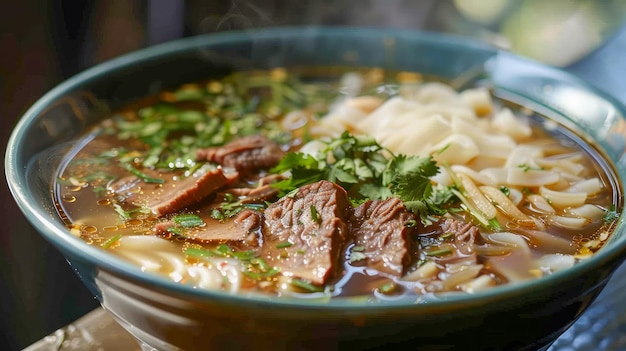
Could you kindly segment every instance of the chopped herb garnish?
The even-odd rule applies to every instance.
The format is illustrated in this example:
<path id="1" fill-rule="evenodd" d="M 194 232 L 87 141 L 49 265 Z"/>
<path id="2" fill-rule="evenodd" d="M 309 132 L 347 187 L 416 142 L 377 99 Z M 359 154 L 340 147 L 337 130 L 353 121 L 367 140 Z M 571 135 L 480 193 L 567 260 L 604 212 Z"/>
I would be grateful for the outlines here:
<path id="1" fill-rule="evenodd" d="M 249 261 L 255 258 L 256 254 L 253 250 L 241 251 L 236 251 L 232 250 L 229 246 L 224 244 L 220 244 L 214 249 L 209 249 L 190 247 L 184 250 L 186 255 L 194 257 L 230 257 L 235 258 L 241 261 Z"/>
<path id="2" fill-rule="evenodd" d="M 606 223 L 611 223 L 618 219 L 620 214 L 617 212 L 614 205 L 611 205 L 611 206 L 605 213 L 603 217 L 603 221 Z"/>
<path id="3" fill-rule="evenodd" d="M 352 263 L 357 262 L 363 260 L 367 258 L 367 257 L 363 252 L 355 251 L 354 250 L 350 252 L 350 259 L 349 257 L 350 263 Z"/>
<path id="4" fill-rule="evenodd" d="M 210 214 L 211 218 L 218 220 L 224 220 L 226 217 L 222 212 L 220 209 L 214 208 L 215 209 L 211 209 Z"/>
<path id="5" fill-rule="evenodd" d="M 507 196 L 507 197 L 510 196 L 510 189 L 507 187 L 503 185 L 504 186 L 500 186 L 500 190 L 503 194 Z"/>
<path id="6" fill-rule="evenodd" d="M 282 242 L 276 245 L 275 247 L 280 249 L 281 248 L 285 248 L 289 247 L 293 245 L 293 243 L 286 241 L 284 242 Z"/>
<path id="7" fill-rule="evenodd" d="M 132 166 L 130 163 L 123 162 L 119 164 L 121 164 L 123 168 L 124 168 L 139 178 L 143 181 L 147 183 L 151 183 L 162 184 L 165 182 L 164 179 L 160 178 L 151 177 L 139 170 Z"/>
<path id="8" fill-rule="evenodd" d="M 358 262 L 367 258 L 368 257 L 364 254 L 365 248 L 364 246 L 360 246 L 356 245 L 352 247 L 350 251 L 350 255 L 349 259 L 350 263 Z"/>
<path id="9" fill-rule="evenodd" d="M 131 216 L 130 212 L 123 209 L 122 206 L 116 203 L 113 203 L 112 205 L 114 209 L 123 220 L 126 220 L 131 219 L 132 216 Z"/>
<path id="10" fill-rule="evenodd" d="M 445 233 L 444 233 L 439 237 L 444 240 L 454 236 L 456 234 L 453 232 L 447 232 Z"/>
<path id="11" fill-rule="evenodd" d="M 190 247 L 185 249 L 184 253 L 188 256 L 195 257 L 216 257 L 217 255 L 212 251 L 204 249 Z"/>
<path id="12" fill-rule="evenodd" d="M 404 226 L 408 228 L 412 228 L 416 227 L 417 223 L 417 221 L 412 219 L 404 222 Z"/>
<path id="13" fill-rule="evenodd" d="M 396 291 L 398 287 L 394 282 L 388 282 L 379 287 L 378 290 L 380 292 L 383 294 L 390 294 Z"/>
<path id="14" fill-rule="evenodd" d="M 180 236 L 184 236 L 184 234 L 183 229 L 182 231 L 180 227 L 168 227 L 167 230 L 167 232 Z"/>
<path id="15" fill-rule="evenodd" d="M 318 222 L 319 224 L 320 218 L 317 211 L 316 207 L 313 205 L 311 205 L 310 208 L 311 218 L 314 222 Z"/>
<path id="16" fill-rule="evenodd" d="M 252 279 L 259 280 L 266 279 L 276 275 L 281 272 L 279 267 L 270 267 L 264 259 L 260 258 L 253 258 L 249 260 L 250 265 L 249 269 L 243 272 L 245 275 Z"/>
<path id="17" fill-rule="evenodd" d="M 294 286 L 308 291 L 311 292 L 319 292 L 323 291 L 323 287 L 317 286 L 307 281 L 300 279 L 293 278 L 295 279 L 291 279 L 290 283 Z"/>
<path id="18" fill-rule="evenodd" d="M 111 247 L 111 246 L 119 241 L 122 237 L 122 235 L 120 234 L 118 234 L 114 236 L 108 239 L 108 240 L 101 244 L 101 247 L 106 249 L 107 248 Z"/>
<path id="19" fill-rule="evenodd" d="M 199 216 L 191 214 L 187 214 L 185 215 L 178 215 L 174 217 L 173 216 L 173 221 L 178 225 L 186 228 L 193 227 L 202 226 L 206 224 L 204 222 Z"/>
<path id="20" fill-rule="evenodd" d="M 325 148 L 317 156 L 301 153 L 288 153 L 271 172 L 276 173 L 291 172 L 290 178 L 271 185 L 280 190 L 282 195 L 291 196 L 299 187 L 322 180 L 334 181 L 350 192 L 352 202 L 367 199 L 384 199 L 394 196 L 399 197 L 410 211 L 419 214 L 423 223 L 428 224 L 432 222 L 432 215 L 440 215 L 446 212 L 445 207 L 457 201 L 446 186 L 434 186 L 429 179 L 440 172 L 436 164 L 430 157 L 394 155 L 368 136 L 355 136 L 345 131 L 340 137 L 329 140 Z"/>
<path id="21" fill-rule="evenodd" d="M 258 272 L 247 270 L 242 273 L 252 279 L 258 280 L 262 280 L 273 277 L 274 276 L 280 273 L 280 268 L 276 267 L 272 267 L 274 268 L 268 270 L 268 271 L 262 272 Z"/>
<path id="22" fill-rule="evenodd" d="M 426 255 L 429 256 L 444 256 L 448 255 L 452 253 L 452 249 L 449 247 L 443 247 L 445 248 L 436 249 L 425 252 Z"/>
<path id="23" fill-rule="evenodd" d="M 530 165 L 523 163 L 525 164 L 522 164 L 518 165 L 518 168 L 520 168 L 525 172 L 527 172 L 533 170 L 538 171 L 543 170 L 542 168 L 532 167 Z"/>
<path id="24" fill-rule="evenodd" d="M 269 266 L 264 259 L 260 258 L 255 258 L 250 261 L 250 263 L 253 265 L 258 266 L 261 271 L 265 272 L 269 270 L 270 268 Z"/>

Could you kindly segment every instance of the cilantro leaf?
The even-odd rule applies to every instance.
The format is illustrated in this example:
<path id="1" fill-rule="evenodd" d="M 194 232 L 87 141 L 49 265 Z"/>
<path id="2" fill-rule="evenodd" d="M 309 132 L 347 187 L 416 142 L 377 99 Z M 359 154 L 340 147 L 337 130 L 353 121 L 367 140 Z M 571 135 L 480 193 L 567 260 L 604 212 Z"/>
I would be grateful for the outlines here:
<path id="1" fill-rule="evenodd" d="M 288 153 L 271 172 L 276 173 L 291 172 L 290 178 L 271 185 L 280 190 L 283 195 L 302 186 L 322 180 L 327 180 L 337 183 L 348 191 L 352 203 L 361 203 L 369 199 L 376 200 L 396 196 L 404 202 L 407 209 L 419 215 L 423 223 L 429 223 L 433 221 L 432 215 L 441 215 L 446 213 L 445 207 L 450 203 L 458 200 L 447 187 L 441 186 L 434 187 L 430 178 L 439 173 L 439 169 L 435 161 L 430 157 L 395 155 L 377 143 L 373 137 L 361 135 L 355 136 L 346 131 L 339 137 L 329 140 L 321 151 L 314 156 L 301 153 Z"/>

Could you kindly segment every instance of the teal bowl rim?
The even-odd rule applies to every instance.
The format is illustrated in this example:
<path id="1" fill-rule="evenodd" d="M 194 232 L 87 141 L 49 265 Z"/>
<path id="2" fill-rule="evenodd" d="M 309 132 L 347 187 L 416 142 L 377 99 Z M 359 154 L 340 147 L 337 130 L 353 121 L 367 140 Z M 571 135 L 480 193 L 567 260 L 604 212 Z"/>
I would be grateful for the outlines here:
<path id="1" fill-rule="evenodd" d="M 392 309 L 401 309 L 409 312 L 415 309 L 484 304 L 490 301 L 508 299 L 525 293 L 555 286 L 579 274 L 591 271 L 606 264 L 619 263 L 626 251 L 626 236 L 606 247 L 592 257 L 565 271 L 541 278 L 509 285 L 500 286 L 475 294 L 450 295 L 424 303 L 404 299 L 398 302 L 368 303 L 340 298 L 322 302 L 300 299 L 242 294 L 232 294 L 220 291 L 202 290 L 174 282 L 159 276 L 143 272 L 137 267 L 118 258 L 71 235 L 63 225 L 52 220 L 49 212 L 37 206 L 28 191 L 25 171 L 19 165 L 26 165 L 26 160 L 20 160 L 17 152 L 25 137 L 26 130 L 33 127 L 38 116 L 59 97 L 76 87 L 107 75 L 111 71 L 119 70 L 164 56 L 194 50 L 213 45 L 228 44 L 258 39 L 283 38 L 287 39 L 320 34 L 371 36 L 376 37 L 406 37 L 431 45 L 456 46 L 491 53 L 536 66 L 554 73 L 559 79 L 583 88 L 592 93 L 606 99 L 623 112 L 623 107 L 614 99 L 585 82 L 561 70 L 510 54 L 480 42 L 457 36 L 428 32 L 408 30 L 352 27 L 281 27 L 246 32 L 235 31 L 189 37 L 142 49 L 96 65 L 62 82 L 40 98 L 21 117 L 10 136 L 5 157 L 5 173 L 10 190 L 22 212 L 39 233 L 54 245 L 66 250 L 99 268 L 125 276 L 132 280 L 201 299 L 213 299 L 218 301 L 249 305 L 269 305 L 276 307 L 323 310 L 328 309 L 359 313 L 375 313 Z M 618 227 L 624 229 L 624 219 L 622 215 Z"/>

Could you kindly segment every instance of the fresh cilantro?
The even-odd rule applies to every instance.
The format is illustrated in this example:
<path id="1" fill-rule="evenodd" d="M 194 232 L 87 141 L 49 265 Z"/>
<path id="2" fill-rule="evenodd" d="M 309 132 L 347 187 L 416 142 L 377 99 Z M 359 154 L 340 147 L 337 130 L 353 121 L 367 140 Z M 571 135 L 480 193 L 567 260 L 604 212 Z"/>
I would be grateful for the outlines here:
<path id="1" fill-rule="evenodd" d="M 614 205 L 611 205 L 611 206 L 605 213 L 603 217 L 603 221 L 606 223 L 611 223 L 618 219 L 620 215 L 616 210 Z"/>
<path id="2" fill-rule="evenodd" d="M 419 215 L 424 224 L 432 223 L 434 215 L 446 214 L 446 207 L 457 200 L 447 187 L 433 184 L 429 179 L 439 173 L 439 169 L 432 157 L 396 155 L 378 144 L 374 138 L 368 136 L 352 135 L 346 131 L 341 136 L 327 141 L 325 148 L 315 155 L 300 153 L 288 153 L 271 172 L 276 173 L 290 173 L 290 178 L 271 185 L 281 191 L 281 197 L 302 186 L 322 180 L 332 181 L 345 188 L 348 192 L 352 203 L 357 204 L 369 199 L 386 199 L 393 196 L 400 198 L 409 210 Z"/>
<path id="3" fill-rule="evenodd" d="M 503 185 L 501 187 L 500 185 L 500 190 L 503 194 L 507 196 L 507 197 L 510 196 L 510 189 L 507 187 Z"/>

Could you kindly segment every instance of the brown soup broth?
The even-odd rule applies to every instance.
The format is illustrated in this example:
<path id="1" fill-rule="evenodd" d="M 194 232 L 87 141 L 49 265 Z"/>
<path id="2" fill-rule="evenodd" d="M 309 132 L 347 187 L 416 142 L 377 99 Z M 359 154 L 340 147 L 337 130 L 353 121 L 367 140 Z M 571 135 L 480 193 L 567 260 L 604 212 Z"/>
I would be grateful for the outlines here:
<path id="1" fill-rule="evenodd" d="M 383 71 L 378 69 L 351 70 L 360 78 L 357 82 L 341 68 L 311 68 L 291 71 L 280 69 L 263 72 L 241 72 L 223 79 L 189 84 L 175 91 L 165 92 L 128 105 L 90 131 L 65 158 L 54 190 L 58 211 L 72 233 L 86 241 L 141 266 L 142 262 L 153 268 L 145 269 L 185 284 L 237 292 L 257 292 L 306 298 L 333 297 L 395 298 L 401 296 L 457 291 L 473 292 L 488 287 L 536 278 L 554 272 L 538 263 L 547 255 L 564 255 L 574 263 L 587 258 L 603 246 L 615 224 L 609 215 L 621 208 L 619 186 L 612 168 L 592 145 L 564 127 L 545 128 L 545 118 L 493 98 L 494 109 L 511 108 L 517 118 L 525 120 L 532 129 L 532 137 L 522 142 L 543 147 L 545 160 L 573 160 L 583 179 L 599 179 L 601 191 L 588 196 L 585 203 L 606 213 L 573 230 L 553 223 L 554 215 L 539 209 L 526 198 L 518 205 L 519 211 L 541 222 L 530 229 L 512 220 L 499 210 L 496 220 L 504 226 L 498 230 L 482 228 L 474 240 L 472 253 L 448 252 L 459 248 L 443 233 L 429 235 L 425 229 L 417 236 L 411 237 L 407 255 L 411 258 L 400 276 L 369 267 L 354 242 L 349 240 L 340 245 L 339 263 L 332 278 L 322 285 L 303 280 L 294 285 L 297 276 L 284 276 L 249 260 L 236 258 L 231 252 L 260 252 L 253 244 L 219 240 L 210 242 L 194 239 L 194 228 L 186 229 L 184 234 L 173 232 L 155 234 L 155 224 L 170 221 L 180 214 L 199 215 L 207 227 L 234 220 L 212 215 L 228 213 L 222 206 L 227 199 L 219 191 L 179 211 L 159 217 L 144 208 L 132 205 L 111 189 L 117 186 L 128 186 L 140 196 L 149 190 L 147 186 L 118 185 L 120 179 L 133 176 L 127 167 L 146 172 L 170 184 L 189 176 L 207 163 L 188 161 L 198 148 L 223 145 L 244 135 L 262 133 L 278 143 L 284 152 L 295 152 L 310 141 L 313 128 L 319 119 L 333 109 L 332 103 L 345 96 L 374 96 L 384 101 L 397 95 L 401 84 L 420 84 L 428 80 L 416 73 Z M 176 262 L 217 270 L 224 282 L 213 283 L 209 273 L 176 272 Z M 502 243 L 488 236 L 498 232 L 514 233 L 527 243 L 528 251 L 521 250 L 505 236 Z M 132 244 L 124 237 L 135 238 L 139 236 L 163 238 L 154 249 L 143 244 Z M 219 260 L 233 261 L 240 276 L 234 289 L 230 273 L 219 267 Z M 476 219 L 466 211 L 450 211 L 450 216 L 476 224 Z M 518 190 L 524 196 L 541 193 L 540 186 L 520 186 Z M 189 254 L 190 249 L 218 253 L 211 258 Z M 155 147 L 165 150 L 150 163 L 146 163 Z M 206 129 L 218 130 L 224 123 L 230 125 L 227 129 L 200 136 Z M 126 242 L 145 249 L 124 249 Z M 568 209 L 558 209 L 556 215 L 569 215 Z M 269 205 L 266 201 L 252 202 L 260 208 Z M 464 279 L 459 272 L 477 270 Z M 300 111 L 301 119 L 295 118 L 293 111 Z M 449 208 L 468 209 L 457 204 Z M 158 252 L 160 256 L 150 257 L 151 252 Z M 265 169 L 260 176 L 269 175 Z"/>

